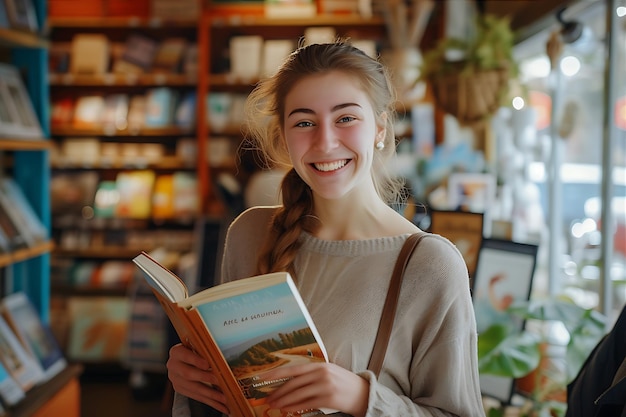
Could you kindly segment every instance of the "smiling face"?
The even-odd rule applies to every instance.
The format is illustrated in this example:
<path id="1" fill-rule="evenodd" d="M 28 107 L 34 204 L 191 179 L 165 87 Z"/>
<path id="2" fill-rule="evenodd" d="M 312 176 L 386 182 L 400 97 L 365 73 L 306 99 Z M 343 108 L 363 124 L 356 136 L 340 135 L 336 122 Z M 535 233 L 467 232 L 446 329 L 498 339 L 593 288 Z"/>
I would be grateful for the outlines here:
<path id="1" fill-rule="evenodd" d="M 376 196 L 371 174 L 371 168 L 376 142 L 384 137 L 384 129 L 377 126 L 374 112 L 369 99 L 354 77 L 338 70 L 323 74 L 309 76 L 297 82 L 287 95 L 285 100 L 283 133 L 293 166 L 299 175 L 307 184 L 316 196 L 326 199 L 363 196 L 367 198 Z"/>

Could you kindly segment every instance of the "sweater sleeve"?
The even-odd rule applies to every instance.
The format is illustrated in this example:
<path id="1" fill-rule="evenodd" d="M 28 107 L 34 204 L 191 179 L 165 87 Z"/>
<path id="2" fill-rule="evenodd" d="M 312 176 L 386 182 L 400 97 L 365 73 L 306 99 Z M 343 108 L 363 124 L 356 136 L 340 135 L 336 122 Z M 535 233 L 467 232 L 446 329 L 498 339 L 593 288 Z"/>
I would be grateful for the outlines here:
<path id="1" fill-rule="evenodd" d="M 409 263 L 405 275 L 396 319 L 383 369 L 378 378 L 368 371 L 358 373 L 370 382 L 370 392 L 367 417 L 400 416 L 441 416 L 484 417 L 484 410 L 481 399 L 477 360 L 477 333 L 469 286 L 467 268 L 460 254 L 448 240 L 434 235 L 423 240 Z M 409 386 L 402 388 L 403 394 L 392 391 L 385 382 L 391 379 L 398 380 L 409 371 Z"/>

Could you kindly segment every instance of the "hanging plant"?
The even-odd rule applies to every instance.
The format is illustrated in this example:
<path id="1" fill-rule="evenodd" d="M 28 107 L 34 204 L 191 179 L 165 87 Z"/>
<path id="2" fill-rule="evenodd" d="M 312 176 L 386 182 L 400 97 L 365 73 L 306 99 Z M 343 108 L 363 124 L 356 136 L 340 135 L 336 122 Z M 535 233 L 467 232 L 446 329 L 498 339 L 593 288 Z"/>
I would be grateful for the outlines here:
<path id="1" fill-rule="evenodd" d="M 462 125 L 471 125 L 485 121 L 497 111 L 507 93 L 509 80 L 517 75 L 517 66 L 513 57 L 514 36 L 507 18 L 500 18 L 487 14 L 478 16 L 475 27 L 476 31 L 472 39 L 445 38 L 439 41 L 433 49 L 424 54 L 419 81 L 425 81 L 430 84 L 436 104 L 445 111 L 455 116 Z"/>

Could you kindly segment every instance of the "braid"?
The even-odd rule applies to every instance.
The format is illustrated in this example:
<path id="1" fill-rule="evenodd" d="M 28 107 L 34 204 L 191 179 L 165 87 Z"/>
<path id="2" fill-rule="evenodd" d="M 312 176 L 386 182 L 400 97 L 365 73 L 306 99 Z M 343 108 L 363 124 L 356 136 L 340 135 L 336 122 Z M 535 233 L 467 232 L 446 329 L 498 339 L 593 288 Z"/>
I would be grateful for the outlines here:
<path id="1" fill-rule="evenodd" d="M 283 206 L 277 209 L 271 224 L 267 238 L 258 259 L 257 268 L 259 274 L 281 271 L 289 271 L 295 278 L 295 272 L 293 266 L 294 259 L 300 246 L 299 237 L 303 230 L 312 231 L 315 226 L 312 220 L 312 198 L 310 189 L 292 168 L 286 175 L 281 185 L 283 200 Z"/>

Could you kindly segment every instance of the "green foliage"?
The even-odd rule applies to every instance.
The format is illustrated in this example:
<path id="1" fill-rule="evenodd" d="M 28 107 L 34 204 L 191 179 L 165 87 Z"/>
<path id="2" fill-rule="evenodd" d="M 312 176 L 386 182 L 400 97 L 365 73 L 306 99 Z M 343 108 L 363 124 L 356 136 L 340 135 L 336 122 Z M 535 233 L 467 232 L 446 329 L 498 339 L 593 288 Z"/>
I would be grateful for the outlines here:
<path id="1" fill-rule="evenodd" d="M 468 40 L 455 38 L 445 38 L 440 40 L 435 47 L 424 54 L 423 63 L 420 69 L 420 78 L 425 80 L 434 75 L 441 75 L 460 72 L 470 73 L 482 70 L 490 70 L 507 68 L 511 77 L 517 74 L 517 66 L 513 57 L 514 35 L 510 27 L 509 18 L 502 18 L 486 14 L 478 17 L 476 23 L 476 32 L 474 37 Z M 459 59 L 450 59 L 449 55 L 451 51 L 460 55 Z"/>
<path id="2" fill-rule="evenodd" d="M 484 332 L 480 334 L 478 341 L 478 358 L 479 372 L 481 373 L 504 377 L 511 377 L 518 378 L 527 375 L 539 365 L 540 355 L 538 340 L 534 335 L 527 333 L 520 333 L 512 332 L 511 328 L 503 324 L 493 324 Z"/>
<path id="3" fill-rule="evenodd" d="M 569 333 L 570 338 L 566 351 L 567 374 L 562 383 L 548 374 L 549 370 L 545 370 L 540 367 L 542 355 L 541 345 L 548 342 L 548 335 L 535 333 L 525 330 L 520 331 L 504 324 L 494 324 L 478 336 L 478 347 L 479 373 L 514 378 L 519 378 L 536 370 L 540 376 L 547 377 L 552 383 L 544 388 L 539 383 L 532 395 L 530 408 L 524 416 L 564 416 L 565 405 L 548 399 L 552 391 L 565 388 L 564 383 L 569 383 L 577 374 L 588 356 L 604 334 L 606 325 L 606 317 L 595 310 L 582 308 L 569 301 L 557 298 L 546 299 L 515 303 L 506 311 L 513 316 L 526 320 L 536 320 L 542 322 L 562 322 Z M 503 415 L 502 408 L 489 413 L 487 417 L 497 417 Z"/>

